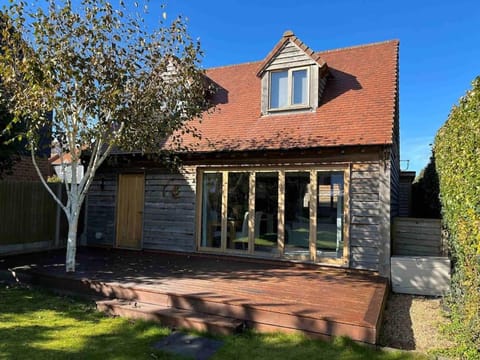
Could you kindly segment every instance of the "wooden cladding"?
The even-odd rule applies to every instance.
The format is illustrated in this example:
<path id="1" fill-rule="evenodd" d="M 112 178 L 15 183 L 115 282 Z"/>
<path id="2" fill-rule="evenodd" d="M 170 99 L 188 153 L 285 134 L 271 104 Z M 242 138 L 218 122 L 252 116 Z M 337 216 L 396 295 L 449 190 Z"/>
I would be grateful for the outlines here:
<path id="1" fill-rule="evenodd" d="M 393 255 L 416 256 L 444 256 L 446 253 L 446 247 L 443 242 L 442 238 L 441 221 L 440 219 L 406 218 L 401 218 L 397 217 L 394 221 L 393 232 Z"/>
<path id="2" fill-rule="evenodd" d="M 315 261 L 319 263 L 334 263 L 345 267 L 378 271 L 389 253 L 386 247 L 390 242 L 390 205 L 385 195 L 389 193 L 389 179 L 383 161 L 358 161 L 350 163 L 317 163 L 293 161 L 281 164 L 266 157 L 268 164 L 252 163 L 221 165 L 203 165 L 186 164 L 177 172 L 169 172 L 164 169 L 151 169 L 145 174 L 144 187 L 144 212 L 137 228 L 140 234 L 132 244 L 116 244 L 117 234 L 121 229 L 118 219 L 126 214 L 119 214 L 122 201 L 119 197 L 126 196 L 122 178 L 130 174 L 101 173 L 97 176 L 89 192 L 87 231 L 88 244 L 95 245 L 121 246 L 172 251 L 193 252 L 197 250 L 262 257 L 269 256 L 282 256 L 289 260 L 288 252 L 293 238 L 305 248 L 307 257 L 293 257 L 297 260 Z M 335 204 L 338 200 L 338 186 L 334 183 L 331 188 L 333 195 L 331 199 L 327 199 L 328 185 L 322 182 L 314 184 L 317 170 L 324 173 L 339 172 L 344 174 L 343 191 L 345 195 L 343 202 L 342 253 L 341 258 L 328 258 L 313 250 L 315 243 L 310 237 L 322 231 L 320 223 L 296 224 L 288 212 L 293 198 L 286 199 L 287 186 L 291 186 L 292 173 L 306 172 L 310 174 L 310 199 L 298 195 L 299 203 L 307 204 L 305 220 L 319 216 L 312 206 L 324 207 L 331 201 Z M 203 177 L 208 173 L 221 173 L 219 204 L 227 202 L 224 206 L 218 206 L 219 221 L 210 229 L 217 237 L 215 246 L 201 246 Z M 254 199 L 260 197 L 256 173 L 275 172 L 279 183 L 271 189 L 276 189 L 278 211 L 269 213 L 256 206 Z M 275 254 L 254 250 L 261 249 L 269 243 L 256 241 L 259 229 L 254 224 L 261 221 L 260 232 L 277 233 L 266 237 L 267 241 L 275 242 Z M 241 196 L 232 193 L 235 182 L 242 185 Z M 233 243 L 228 243 L 228 238 L 238 238 L 241 232 L 243 238 Z M 228 174 L 247 174 L 242 179 Z M 256 215 L 260 210 L 264 215 Z M 228 184 L 223 183 L 224 177 Z M 330 216 L 337 216 L 332 212 Z"/>

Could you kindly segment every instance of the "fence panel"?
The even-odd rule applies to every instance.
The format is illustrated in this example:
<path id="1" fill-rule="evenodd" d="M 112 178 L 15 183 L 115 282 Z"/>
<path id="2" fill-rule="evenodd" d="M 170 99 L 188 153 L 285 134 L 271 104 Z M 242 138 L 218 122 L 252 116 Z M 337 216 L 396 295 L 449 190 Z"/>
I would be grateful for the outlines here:
<path id="1" fill-rule="evenodd" d="M 418 256 L 442 256 L 446 255 L 442 238 L 441 219 L 403 218 L 398 217 L 394 219 L 393 234 L 393 255 Z"/>
<path id="2" fill-rule="evenodd" d="M 51 196 L 40 182 L 20 182 L 2 181 L 0 184 L 0 254 L 27 251 L 39 249 L 49 248 L 53 246 L 58 232 L 57 223 L 57 205 Z M 52 189 L 56 194 L 61 188 L 61 184 L 50 184 Z"/>

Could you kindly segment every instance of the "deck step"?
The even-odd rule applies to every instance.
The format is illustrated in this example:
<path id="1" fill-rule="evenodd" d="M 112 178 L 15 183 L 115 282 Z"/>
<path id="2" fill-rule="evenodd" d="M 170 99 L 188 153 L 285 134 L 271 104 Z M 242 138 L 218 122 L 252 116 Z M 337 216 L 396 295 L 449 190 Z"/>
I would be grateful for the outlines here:
<path id="1" fill-rule="evenodd" d="M 117 299 L 107 300 L 96 301 L 98 310 L 113 315 L 135 319 L 140 319 L 159 322 L 164 325 L 176 328 L 185 328 L 225 335 L 237 333 L 241 331 L 243 326 L 243 322 L 237 319 L 202 313 L 155 304 Z"/>

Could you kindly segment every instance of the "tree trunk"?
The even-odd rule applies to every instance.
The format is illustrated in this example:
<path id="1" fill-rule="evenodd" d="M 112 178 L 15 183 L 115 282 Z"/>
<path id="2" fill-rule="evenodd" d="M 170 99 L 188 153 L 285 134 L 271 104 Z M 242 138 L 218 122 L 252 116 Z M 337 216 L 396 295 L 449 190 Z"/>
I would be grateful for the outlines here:
<path id="1" fill-rule="evenodd" d="M 79 214 L 77 211 L 69 220 L 69 225 L 67 242 L 66 263 L 66 272 L 75 272 L 76 247 L 77 233 Z"/>

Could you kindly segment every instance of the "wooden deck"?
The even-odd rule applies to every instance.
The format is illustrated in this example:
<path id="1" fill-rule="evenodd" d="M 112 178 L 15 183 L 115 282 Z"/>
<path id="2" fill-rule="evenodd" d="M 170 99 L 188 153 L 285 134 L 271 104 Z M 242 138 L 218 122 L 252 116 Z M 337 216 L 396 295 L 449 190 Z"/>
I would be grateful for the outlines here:
<path id="1" fill-rule="evenodd" d="M 0 263 L 0 267 L 13 269 L 17 275 L 31 282 L 72 292 L 81 292 L 104 297 L 134 301 L 136 311 L 139 304 L 144 304 L 145 310 L 157 306 L 156 315 L 160 320 L 165 309 L 172 308 L 177 310 L 177 317 L 188 317 L 183 311 L 241 321 L 244 326 L 263 331 L 300 331 L 312 337 L 348 336 L 355 340 L 374 344 L 377 340 L 382 312 L 388 288 L 386 279 L 366 273 L 321 267 L 293 265 L 277 262 L 257 262 L 232 258 L 110 250 L 81 249 L 77 256 L 77 273 L 68 275 L 64 271 L 64 252 L 56 252 L 27 257 L 6 258 Z M 207 326 L 201 329 L 216 331 Z M 178 324 L 188 326 L 189 321 Z"/>

